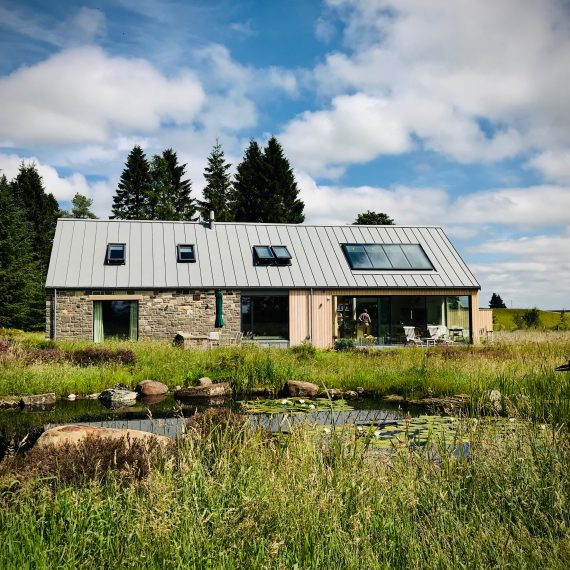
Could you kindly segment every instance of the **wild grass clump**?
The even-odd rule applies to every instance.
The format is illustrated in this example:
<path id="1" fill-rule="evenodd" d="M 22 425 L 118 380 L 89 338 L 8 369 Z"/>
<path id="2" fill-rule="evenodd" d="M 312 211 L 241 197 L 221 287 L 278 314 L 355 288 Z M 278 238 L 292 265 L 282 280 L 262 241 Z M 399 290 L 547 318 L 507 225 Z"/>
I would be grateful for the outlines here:
<path id="1" fill-rule="evenodd" d="M 32 480 L 40 480 L 56 487 L 64 487 L 68 485 L 85 485 L 93 483 L 101 484 L 109 477 L 123 483 L 142 479 L 148 476 L 152 468 L 155 467 L 171 453 L 174 446 L 167 449 L 156 439 L 150 439 L 143 441 L 125 438 L 114 439 L 97 436 L 89 436 L 79 442 L 55 444 L 35 447 L 23 454 L 17 454 L 5 459 L 0 470 L 4 476 L 9 473 L 21 483 Z"/>
<path id="2" fill-rule="evenodd" d="M 93 366 L 114 364 L 121 365 L 131 365 L 135 363 L 136 359 L 135 353 L 130 349 L 117 349 L 97 348 L 89 347 L 91 348 L 78 349 L 73 351 L 70 356 L 70 360 L 79 366 Z"/>
<path id="3" fill-rule="evenodd" d="M 191 431 L 180 443 L 176 462 L 159 463 L 142 479 L 119 485 L 114 477 L 103 477 L 98 484 L 54 485 L 42 478 L 17 487 L 12 476 L 0 477 L 0 567 L 11 568 L 25 562 L 32 567 L 71 567 L 309 568 L 567 568 L 570 560 L 570 480 L 570 450 L 567 436 L 552 429 L 538 430 L 530 425 L 499 438 L 482 428 L 469 429 L 468 454 L 455 454 L 455 442 L 433 435 L 430 448 L 412 450 L 404 444 L 389 454 L 366 452 L 365 440 L 338 430 L 321 440 L 309 430 L 297 429 L 278 439 L 269 440 L 260 432 L 213 416 L 199 420 L 201 434 L 218 432 L 220 445 Z"/>

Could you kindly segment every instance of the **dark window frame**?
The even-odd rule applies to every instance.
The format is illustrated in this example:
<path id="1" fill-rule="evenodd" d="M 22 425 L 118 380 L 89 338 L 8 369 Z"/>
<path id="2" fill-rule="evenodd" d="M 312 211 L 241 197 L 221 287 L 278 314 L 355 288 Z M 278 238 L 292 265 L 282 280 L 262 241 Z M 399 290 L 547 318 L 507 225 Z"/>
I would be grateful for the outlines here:
<path id="1" fill-rule="evenodd" d="M 126 243 L 108 243 L 106 252 L 105 261 L 106 265 L 126 265 Z M 111 258 L 111 252 L 112 248 L 118 246 L 122 246 L 123 252 L 123 257 L 118 259 L 116 258 Z"/>
<path id="2" fill-rule="evenodd" d="M 195 244 L 177 244 L 177 263 L 195 263 L 197 260 L 196 252 L 196 248 Z M 182 259 L 181 255 L 182 251 L 182 248 L 192 248 L 193 259 Z"/>
<path id="3" fill-rule="evenodd" d="M 343 253 L 352 271 L 434 271 L 434 266 L 430 259 L 427 255 L 421 244 L 389 244 L 367 243 L 342 243 L 341 246 Z M 429 264 L 429 267 L 414 267 L 411 260 L 408 257 L 403 249 L 401 249 L 401 253 L 411 266 L 407 267 L 393 266 L 390 256 L 382 246 L 399 246 L 403 245 L 408 246 L 417 246 Z M 380 246 L 384 251 L 390 265 L 390 267 L 379 267 L 375 266 L 366 250 L 366 246 Z M 362 247 L 362 254 L 364 254 L 370 263 L 370 267 L 354 267 L 350 257 L 350 254 L 347 250 L 348 247 Z"/>
<path id="4" fill-rule="evenodd" d="M 252 249 L 254 265 L 259 266 L 290 266 L 292 261 L 292 256 L 287 245 L 253 245 Z M 277 253 L 275 248 L 284 248 L 288 255 L 286 256 Z M 260 250 L 265 250 L 266 253 L 270 253 L 270 256 L 260 255 Z"/>

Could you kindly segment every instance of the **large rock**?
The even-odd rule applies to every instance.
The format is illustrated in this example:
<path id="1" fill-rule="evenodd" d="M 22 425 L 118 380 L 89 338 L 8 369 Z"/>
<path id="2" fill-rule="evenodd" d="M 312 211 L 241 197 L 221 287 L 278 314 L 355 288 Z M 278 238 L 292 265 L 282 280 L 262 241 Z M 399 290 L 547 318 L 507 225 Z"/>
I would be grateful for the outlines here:
<path id="1" fill-rule="evenodd" d="M 151 433 L 138 430 L 106 428 L 82 425 L 67 425 L 52 428 L 47 430 L 40 436 L 35 445 L 38 447 L 55 446 L 60 446 L 66 444 L 76 444 L 89 437 L 105 438 L 115 440 L 124 439 L 127 446 L 132 442 L 137 441 L 147 442 L 156 441 L 165 445 L 171 440 L 164 436 L 159 436 Z"/>
<path id="2" fill-rule="evenodd" d="M 0 398 L 0 409 L 5 409 L 17 407 L 21 404 L 20 403 L 21 399 L 18 397 L 13 397 L 7 396 L 9 397 L 4 397 Z"/>
<path id="3" fill-rule="evenodd" d="M 121 388 L 109 388 L 100 393 L 98 397 L 99 400 L 110 403 L 114 405 L 126 404 L 135 401 L 137 397 L 137 393 L 136 392 Z"/>
<path id="4" fill-rule="evenodd" d="M 286 389 L 287 394 L 291 396 L 305 396 L 312 397 L 318 395 L 319 387 L 315 384 L 308 382 L 300 381 L 296 381 L 292 380 L 287 382 Z"/>
<path id="5" fill-rule="evenodd" d="M 198 385 L 201 386 L 210 386 L 214 383 L 213 382 L 210 377 L 201 377 L 198 381 Z"/>
<path id="6" fill-rule="evenodd" d="M 135 391 L 143 397 L 148 396 L 159 396 L 168 393 L 168 386 L 160 382 L 152 380 L 144 380 L 139 382 L 135 388 Z"/>
<path id="7" fill-rule="evenodd" d="M 503 397 L 500 391 L 495 389 L 483 393 L 482 402 L 484 409 L 493 413 L 500 414 L 503 412 Z"/>
<path id="8" fill-rule="evenodd" d="M 24 407 L 33 407 L 40 406 L 42 407 L 47 406 L 54 405 L 56 401 L 56 397 L 55 393 L 47 393 L 45 394 L 31 395 L 27 396 L 23 396 L 20 401 L 20 405 Z"/>
<path id="9" fill-rule="evenodd" d="M 204 399 L 226 397 L 231 396 L 232 392 L 231 387 L 229 383 L 219 383 L 215 384 L 212 384 L 208 386 L 200 386 L 183 388 L 174 392 L 174 397 L 177 399 Z"/>

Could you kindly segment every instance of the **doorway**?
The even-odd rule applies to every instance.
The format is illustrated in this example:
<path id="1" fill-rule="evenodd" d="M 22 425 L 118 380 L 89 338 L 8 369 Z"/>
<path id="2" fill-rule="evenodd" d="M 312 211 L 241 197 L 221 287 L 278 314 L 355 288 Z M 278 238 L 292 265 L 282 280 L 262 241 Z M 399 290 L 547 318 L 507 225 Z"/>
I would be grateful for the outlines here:
<path id="1" fill-rule="evenodd" d="M 118 301 L 94 301 L 93 306 L 93 338 L 95 342 L 112 339 L 119 340 L 138 340 L 138 301 L 116 300 Z"/>

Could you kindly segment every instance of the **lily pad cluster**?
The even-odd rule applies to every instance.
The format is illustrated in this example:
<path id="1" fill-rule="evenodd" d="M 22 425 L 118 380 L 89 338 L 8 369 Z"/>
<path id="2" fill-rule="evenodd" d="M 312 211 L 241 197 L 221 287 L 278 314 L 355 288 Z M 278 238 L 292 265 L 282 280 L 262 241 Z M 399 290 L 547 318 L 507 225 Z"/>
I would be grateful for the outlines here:
<path id="1" fill-rule="evenodd" d="M 285 398 L 247 400 L 238 402 L 244 413 L 255 414 L 263 413 L 266 414 L 289 413 L 310 413 L 326 411 L 350 411 L 355 409 L 342 399 L 336 400 L 331 400 L 325 398 L 283 397 Z"/>

